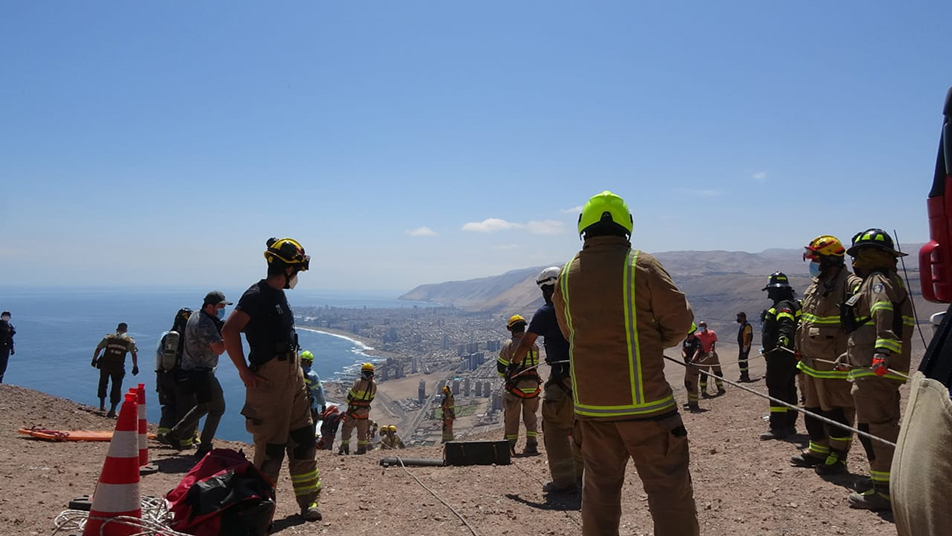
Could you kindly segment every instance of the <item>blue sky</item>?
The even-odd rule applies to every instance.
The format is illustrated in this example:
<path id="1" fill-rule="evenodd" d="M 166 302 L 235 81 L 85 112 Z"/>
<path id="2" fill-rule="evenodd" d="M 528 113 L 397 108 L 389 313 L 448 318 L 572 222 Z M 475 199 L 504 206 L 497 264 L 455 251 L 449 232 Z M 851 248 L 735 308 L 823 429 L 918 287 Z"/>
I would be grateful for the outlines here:
<path id="1" fill-rule="evenodd" d="M 947 38 L 952 3 L 822 2 L 283 2 L 48 3 L 0 2 L 0 261 L 3 285 L 246 285 L 262 274 L 264 240 L 271 235 L 299 238 L 312 256 L 312 270 L 300 283 L 311 289 L 408 289 L 416 284 L 491 275 L 510 269 L 562 261 L 578 250 L 575 207 L 606 188 L 626 197 L 635 217 L 634 245 L 647 251 L 799 247 L 821 232 L 847 238 L 870 225 L 896 230 L 907 243 L 927 240 L 925 201 L 935 160 L 942 101 L 952 79 Z"/>

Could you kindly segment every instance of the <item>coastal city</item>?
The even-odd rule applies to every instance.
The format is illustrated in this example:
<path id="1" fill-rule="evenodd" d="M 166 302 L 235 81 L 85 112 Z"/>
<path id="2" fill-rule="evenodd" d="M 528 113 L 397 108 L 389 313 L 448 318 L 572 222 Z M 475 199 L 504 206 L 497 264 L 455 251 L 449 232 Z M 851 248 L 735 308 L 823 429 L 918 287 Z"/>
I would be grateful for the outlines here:
<path id="1" fill-rule="evenodd" d="M 503 382 L 496 370 L 496 359 L 502 346 L 509 337 L 505 327 L 507 316 L 499 314 L 471 313 L 450 307 L 415 307 L 382 309 L 329 307 L 300 307 L 296 311 L 298 328 L 316 330 L 351 338 L 372 348 L 366 353 L 377 357 L 375 377 L 379 388 L 370 417 L 379 425 L 395 424 L 407 445 L 439 445 L 441 429 L 440 393 L 444 385 L 449 385 L 456 399 L 456 420 L 454 426 L 457 437 L 466 437 L 499 425 L 502 413 Z M 343 401 L 357 373 L 358 363 L 353 369 L 323 380 L 329 401 Z M 544 365 L 539 370 L 544 378 L 549 373 Z M 532 311 L 520 311 L 528 318 Z"/>

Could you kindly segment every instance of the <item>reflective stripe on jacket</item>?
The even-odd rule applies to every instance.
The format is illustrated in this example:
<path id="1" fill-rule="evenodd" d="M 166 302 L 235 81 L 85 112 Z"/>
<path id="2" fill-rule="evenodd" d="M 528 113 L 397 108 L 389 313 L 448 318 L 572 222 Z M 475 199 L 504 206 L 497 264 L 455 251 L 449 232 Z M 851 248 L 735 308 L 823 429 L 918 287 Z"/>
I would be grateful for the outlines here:
<path id="1" fill-rule="evenodd" d="M 835 371 L 835 365 L 827 361 L 835 361 L 847 348 L 848 335 L 842 325 L 840 318 L 840 304 L 844 303 L 861 285 L 862 279 L 849 272 L 846 268 L 842 267 L 837 275 L 831 281 L 822 281 L 818 278 L 813 280 L 805 292 L 801 307 L 801 315 L 796 337 L 796 347 L 801 355 L 801 360 L 798 364 L 798 369 L 813 377 L 824 379 L 848 379 L 848 371 Z M 815 357 L 825 361 L 818 361 Z"/>
<path id="2" fill-rule="evenodd" d="M 862 323 L 857 329 L 849 334 L 848 353 L 850 364 L 854 367 L 849 372 L 850 379 L 855 379 L 876 376 L 871 368 L 873 355 L 879 352 L 889 354 L 887 366 L 896 371 L 904 373 L 909 372 L 911 353 L 911 340 L 916 321 L 913 315 L 911 301 L 902 281 L 896 272 L 891 270 L 889 273 L 875 272 L 865 278 L 859 291 L 854 307 L 855 314 L 857 321 Z M 904 382 L 905 378 L 888 372 L 886 378 Z"/>
<path id="3" fill-rule="evenodd" d="M 536 369 L 526 370 L 539 364 L 539 347 L 534 343 L 526 356 L 512 371 L 505 384 L 506 391 L 521 398 L 535 398 L 541 393 L 541 379 Z M 523 335 L 514 335 L 510 340 L 506 341 L 500 351 L 497 361 L 497 371 L 500 376 L 506 376 L 511 362 L 512 356 L 522 340 Z"/>
<path id="4" fill-rule="evenodd" d="M 346 397 L 349 413 L 361 412 L 362 416 L 365 412 L 369 415 L 370 406 L 376 394 L 377 388 L 372 378 L 362 378 L 356 380 Z"/>
<path id="5" fill-rule="evenodd" d="M 559 326 L 569 342 L 576 419 L 622 420 L 648 418 L 675 411 L 677 407 L 664 373 L 663 350 L 678 345 L 690 328 L 693 314 L 687 300 L 658 261 L 649 254 L 631 249 L 629 242 L 622 237 L 594 237 L 585 240 L 582 251 L 563 267 L 553 298 Z"/>

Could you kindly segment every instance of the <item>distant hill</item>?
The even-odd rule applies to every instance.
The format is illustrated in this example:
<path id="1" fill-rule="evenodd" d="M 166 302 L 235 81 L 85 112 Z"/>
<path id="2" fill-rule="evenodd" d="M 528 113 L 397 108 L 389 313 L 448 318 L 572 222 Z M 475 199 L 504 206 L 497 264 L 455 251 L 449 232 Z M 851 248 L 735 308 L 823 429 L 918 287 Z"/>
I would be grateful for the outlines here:
<path id="1" fill-rule="evenodd" d="M 707 320 L 712 327 L 728 333 L 733 329 L 735 316 L 738 311 L 745 311 L 750 321 L 756 325 L 760 313 L 768 304 L 765 293 L 761 291 L 770 273 L 779 270 L 788 274 L 795 289 L 800 293 L 809 285 L 808 266 L 802 259 L 802 249 L 771 249 L 759 253 L 720 251 L 673 251 L 654 254 L 685 293 L 695 312 L 695 318 Z M 543 302 L 534 281 L 544 265 L 506 272 L 502 275 L 477 279 L 421 285 L 404 294 L 400 299 L 433 302 L 450 305 L 469 311 L 507 315 L 515 313 L 529 314 Z M 911 255 L 905 259 L 920 320 L 926 320 L 929 315 L 945 308 L 924 301 L 919 290 L 917 257 Z M 906 245 L 905 250 L 914 252 L 918 250 L 918 245 Z"/>

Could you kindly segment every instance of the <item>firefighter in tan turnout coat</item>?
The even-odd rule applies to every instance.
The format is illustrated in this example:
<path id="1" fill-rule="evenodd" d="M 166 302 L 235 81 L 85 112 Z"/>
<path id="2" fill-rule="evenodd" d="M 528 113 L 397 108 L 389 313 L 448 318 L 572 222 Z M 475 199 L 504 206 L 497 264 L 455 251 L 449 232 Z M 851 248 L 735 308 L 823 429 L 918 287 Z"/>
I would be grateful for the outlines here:
<path id="1" fill-rule="evenodd" d="M 608 191 L 592 197 L 584 206 L 579 221 L 579 231 L 585 238 L 582 251 L 563 267 L 553 299 L 559 324 L 570 345 L 576 423 L 573 437 L 580 443 L 584 463 L 582 509 L 583 535 L 618 535 L 622 492 L 628 458 L 633 459 L 647 495 L 656 536 L 690 536 L 700 534 L 689 468 L 688 442 L 672 391 L 664 375 L 663 350 L 678 345 L 692 325 L 693 315 L 684 294 L 680 292 L 659 262 L 651 255 L 631 248 L 632 217 L 623 199 Z"/>

